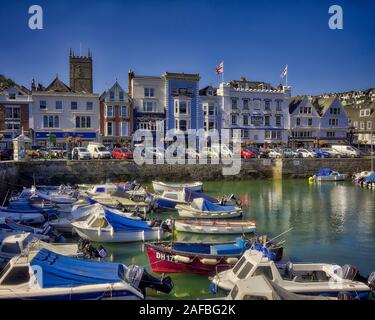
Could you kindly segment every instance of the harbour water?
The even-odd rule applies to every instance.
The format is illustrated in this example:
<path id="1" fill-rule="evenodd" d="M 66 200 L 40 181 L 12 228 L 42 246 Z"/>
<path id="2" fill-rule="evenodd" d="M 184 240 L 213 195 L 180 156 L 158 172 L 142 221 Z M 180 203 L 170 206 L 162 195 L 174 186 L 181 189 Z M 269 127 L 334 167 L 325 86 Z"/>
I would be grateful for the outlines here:
<path id="1" fill-rule="evenodd" d="M 282 238 L 286 240 L 284 254 L 285 260 L 312 262 L 333 262 L 340 265 L 349 264 L 357 266 L 362 274 L 367 276 L 370 272 L 375 271 L 375 191 L 356 187 L 350 182 L 311 184 L 306 180 L 258 181 L 214 182 L 205 182 L 204 187 L 206 193 L 217 196 L 234 194 L 241 197 L 242 202 L 247 203 L 247 207 L 244 211 L 246 219 L 255 219 L 257 223 L 257 232 L 275 236 L 293 227 L 293 229 Z M 209 293 L 209 282 L 206 276 L 188 274 L 172 274 L 175 285 L 173 292 L 167 296 L 161 294 L 150 298 L 173 299 L 193 299 L 214 297 Z M 105 245 L 113 261 L 129 264 L 136 264 L 144 266 L 149 270 L 148 260 L 142 244 L 119 244 Z M 201 236 L 184 233 L 177 233 L 177 240 L 191 241 L 232 240 L 234 236 Z M 159 214 L 160 218 L 178 217 L 177 211 Z"/>

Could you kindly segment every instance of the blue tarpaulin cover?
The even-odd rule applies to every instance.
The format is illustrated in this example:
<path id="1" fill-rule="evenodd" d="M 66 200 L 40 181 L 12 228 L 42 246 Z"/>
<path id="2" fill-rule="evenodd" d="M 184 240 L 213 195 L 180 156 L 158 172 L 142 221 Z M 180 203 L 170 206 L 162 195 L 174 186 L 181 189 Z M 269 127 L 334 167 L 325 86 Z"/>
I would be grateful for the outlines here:
<path id="1" fill-rule="evenodd" d="M 365 177 L 365 181 L 368 182 L 375 182 L 375 173 L 371 173 L 369 176 Z"/>
<path id="2" fill-rule="evenodd" d="M 107 208 L 104 208 L 104 210 L 105 216 L 108 222 L 112 227 L 115 231 L 123 231 L 127 230 L 131 231 L 148 230 L 152 229 L 148 224 L 146 221 L 138 220 L 119 215 L 113 212 Z"/>
<path id="3" fill-rule="evenodd" d="M 316 176 L 329 176 L 332 172 L 333 171 L 329 168 L 323 168 L 321 169 L 320 169 L 318 173 L 317 172 Z"/>
<path id="4" fill-rule="evenodd" d="M 203 198 L 198 198 L 193 201 L 192 206 L 199 210 L 204 211 L 214 212 L 223 211 L 231 211 L 237 209 L 233 206 L 222 206 L 211 202 Z"/>
<path id="5" fill-rule="evenodd" d="M 57 254 L 46 249 L 41 249 L 35 257 L 30 261 L 31 266 L 39 266 L 42 270 L 42 282 L 39 283 L 43 288 L 64 287 L 73 287 L 85 285 L 107 283 L 114 283 L 123 281 L 124 268 L 121 264 L 88 260 L 78 259 Z"/>
<path id="6" fill-rule="evenodd" d="M 185 201 L 187 202 L 191 202 L 195 199 L 199 198 L 203 198 L 207 200 L 212 203 L 217 203 L 218 201 L 217 199 L 200 192 L 195 192 L 188 188 L 184 188 L 185 196 Z"/>

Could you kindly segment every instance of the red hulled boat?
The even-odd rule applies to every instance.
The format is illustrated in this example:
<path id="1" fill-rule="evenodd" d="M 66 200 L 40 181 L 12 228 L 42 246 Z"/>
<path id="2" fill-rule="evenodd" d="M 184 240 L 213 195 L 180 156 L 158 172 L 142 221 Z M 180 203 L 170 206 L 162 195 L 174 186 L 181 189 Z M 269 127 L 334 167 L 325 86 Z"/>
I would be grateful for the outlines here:
<path id="1" fill-rule="evenodd" d="M 239 238 L 232 242 L 220 242 L 209 243 L 199 242 L 195 243 L 183 242 L 158 242 L 145 244 L 147 254 L 152 271 L 158 273 L 192 273 L 210 275 L 232 268 L 237 262 L 244 252 L 250 248 L 262 251 L 272 260 L 280 260 L 282 257 L 283 248 L 271 244 L 266 249 L 247 240 Z"/>

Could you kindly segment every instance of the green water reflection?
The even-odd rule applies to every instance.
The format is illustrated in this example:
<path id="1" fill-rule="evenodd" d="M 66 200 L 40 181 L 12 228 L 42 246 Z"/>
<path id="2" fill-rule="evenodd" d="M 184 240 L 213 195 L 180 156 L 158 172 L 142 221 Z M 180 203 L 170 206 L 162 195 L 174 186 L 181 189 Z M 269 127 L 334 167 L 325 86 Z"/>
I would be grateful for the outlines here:
<path id="1" fill-rule="evenodd" d="M 233 193 L 241 197 L 242 201 L 248 203 L 245 213 L 245 219 L 255 219 L 257 223 L 257 229 L 259 233 L 267 233 L 274 236 L 292 227 L 292 231 L 285 235 L 285 258 L 295 261 L 324 262 L 334 262 L 342 265 L 346 263 L 356 265 L 363 274 L 367 274 L 375 270 L 375 191 L 359 188 L 347 182 L 343 183 L 310 184 L 305 180 L 285 180 L 283 181 L 251 181 L 229 182 L 208 182 L 204 184 L 205 192 L 214 196 L 228 195 Z M 170 296 L 160 295 L 156 298 L 178 299 L 179 298 L 192 299 L 212 297 L 209 292 L 209 282 L 207 277 L 188 274 L 171 275 L 176 286 Z M 114 261 L 130 264 L 144 265 L 149 269 L 147 256 L 144 251 L 143 244 L 114 244 L 106 246 Z M 233 236 L 207 236 L 179 233 L 177 239 L 187 241 L 218 240 L 233 239 Z M 171 216 L 177 217 L 177 213 L 170 212 L 159 215 L 163 218 Z"/>

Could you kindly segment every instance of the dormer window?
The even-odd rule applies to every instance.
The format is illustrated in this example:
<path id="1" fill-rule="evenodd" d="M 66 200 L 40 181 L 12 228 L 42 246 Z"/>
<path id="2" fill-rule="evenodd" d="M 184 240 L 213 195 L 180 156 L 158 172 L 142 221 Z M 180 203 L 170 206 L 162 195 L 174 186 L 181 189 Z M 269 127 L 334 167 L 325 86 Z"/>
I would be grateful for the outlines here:
<path id="1" fill-rule="evenodd" d="M 124 100 L 124 93 L 125 92 L 121 91 L 119 93 L 119 100 L 122 101 Z"/>
<path id="2" fill-rule="evenodd" d="M 9 99 L 14 100 L 16 99 L 16 94 L 14 93 L 9 93 Z"/>
<path id="3" fill-rule="evenodd" d="M 114 101 L 114 99 L 115 95 L 113 91 L 110 91 L 110 101 Z"/>

